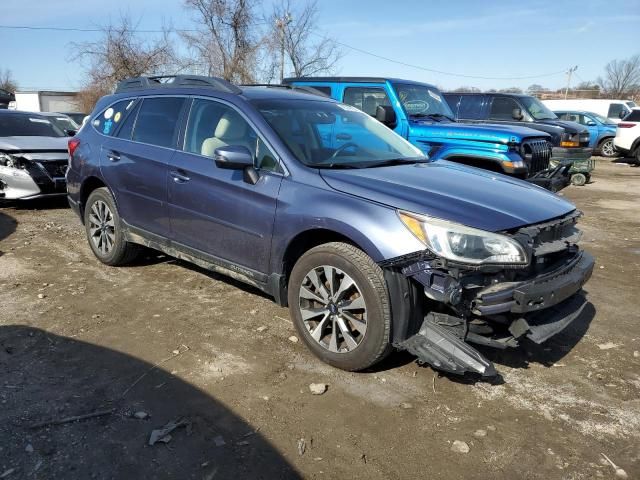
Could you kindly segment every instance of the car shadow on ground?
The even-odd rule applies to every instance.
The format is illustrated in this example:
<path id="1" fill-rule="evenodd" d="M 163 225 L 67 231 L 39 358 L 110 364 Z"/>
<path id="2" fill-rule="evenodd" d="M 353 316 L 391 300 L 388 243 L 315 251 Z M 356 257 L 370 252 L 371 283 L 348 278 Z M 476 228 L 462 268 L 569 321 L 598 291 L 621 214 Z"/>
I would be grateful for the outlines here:
<path id="1" fill-rule="evenodd" d="M 129 478 L 178 478 L 300 478 L 299 474 L 262 435 L 213 397 L 162 369 L 125 353 L 26 326 L 0 326 L 0 369 L 2 373 L 0 423 L 1 454 L 0 472 L 10 471 L 9 478 L 90 478 L 94 479 Z M 148 445 L 152 430 L 161 428 L 173 420 L 181 425 L 153 446 Z M 171 356 L 171 352 L 158 352 L 158 361 Z M 75 416 L 94 414 L 81 420 L 69 421 Z"/>
<path id="2" fill-rule="evenodd" d="M 13 217 L 7 214 L 0 210 L 0 241 L 8 237 L 14 233 L 17 227 L 18 223 Z M 0 249 L 0 256 L 3 256 L 3 251 Z"/>
<path id="3" fill-rule="evenodd" d="M 53 196 L 55 197 L 35 198 L 37 199 L 16 201 L 7 200 L 0 202 L 0 207 L 11 208 L 18 210 L 41 210 L 70 209 L 66 196 Z"/>

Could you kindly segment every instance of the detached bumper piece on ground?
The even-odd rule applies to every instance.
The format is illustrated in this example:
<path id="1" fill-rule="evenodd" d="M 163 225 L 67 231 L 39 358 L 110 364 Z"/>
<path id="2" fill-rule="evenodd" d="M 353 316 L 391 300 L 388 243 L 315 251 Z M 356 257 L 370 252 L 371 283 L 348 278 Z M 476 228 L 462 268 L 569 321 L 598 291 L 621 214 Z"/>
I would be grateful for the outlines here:
<path id="1" fill-rule="evenodd" d="M 535 226 L 523 228 L 511 234 L 528 247 L 532 261 L 527 267 L 466 266 L 453 264 L 427 253 L 417 261 L 405 261 L 400 266 L 402 273 L 415 281 L 425 290 L 429 311 L 416 333 L 403 341 L 397 342 L 395 346 L 416 355 L 420 363 L 426 363 L 439 370 L 456 374 L 474 373 L 486 377 L 496 376 L 497 372 L 493 364 L 470 344 L 502 349 L 517 347 L 524 337 L 539 344 L 544 342 L 564 329 L 580 316 L 588 302 L 580 290 L 592 275 L 594 258 L 586 252 L 579 250 L 575 243 L 580 238 L 575 223 L 580 214 L 576 212 L 558 220 Z"/>

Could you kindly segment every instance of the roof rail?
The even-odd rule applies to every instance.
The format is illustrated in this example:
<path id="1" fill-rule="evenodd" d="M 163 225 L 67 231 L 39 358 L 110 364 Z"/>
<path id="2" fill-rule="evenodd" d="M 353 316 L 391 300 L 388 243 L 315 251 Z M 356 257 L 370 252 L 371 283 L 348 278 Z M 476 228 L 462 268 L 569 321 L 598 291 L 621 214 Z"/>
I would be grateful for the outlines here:
<path id="1" fill-rule="evenodd" d="M 256 87 L 275 88 L 279 88 L 298 91 L 302 92 L 321 96 L 328 97 L 328 95 L 321 91 L 313 87 L 307 86 L 296 85 L 282 84 L 266 84 L 257 83 L 253 84 L 243 84 L 239 86 L 246 87 Z"/>
<path id="2" fill-rule="evenodd" d="M 240 94 L 242 89 L 221 78 L 195 75 L 164 75 L 162 76 L 136 77 L 123 80 L 118 83 L 116 88 L 115 93 L 119 93 L 131 90 L 137 90 L 151 88 L 190 87 L 210 87 L 218 91 L 227 93 Z"/>

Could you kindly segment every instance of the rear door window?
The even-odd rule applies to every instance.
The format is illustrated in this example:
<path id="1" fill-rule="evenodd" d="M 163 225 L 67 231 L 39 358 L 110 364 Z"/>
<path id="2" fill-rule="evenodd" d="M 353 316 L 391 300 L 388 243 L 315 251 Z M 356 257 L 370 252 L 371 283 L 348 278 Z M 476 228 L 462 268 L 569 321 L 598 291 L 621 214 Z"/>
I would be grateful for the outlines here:
<path id="1" fill-rule="evenodd" d="M 626 121 L 640 122 L 640 110 L 636 109 L 633 109 L 631 113 L 627 115 L 624 119 Z"/>
<path id="2" fill-rule="evenodd" d="M 507 120 L 514 120 L 512 112 L 515 108 L 520 108 L 520 105 L 513 99 L 509 97 L 495 97 L 492 102 L 489 117 L 489 119 L 506 121 Z"/>
<path id="3" fill-rule="evenodd" d="M 479 120 L 483 119 L 483 111 L 484 95 L 461 95 L 458 108 L 458 117 L 464 119 L 470 119 Z"/>
<path id="4" fill-rule="evenodd" d="M 185 102 L 185 98 L 179 97 L 157 97 L 155 98 L 146 98 L 143 100 L 138 113 L 132 137 L 133 141 L 169 148 L 175 148 L 177 143 L 179 121 L 181 116 L 182 109 Z"/>
<path id="5" fill-rule="evenodd" d="M 345 89 L 343 102 L 350 105 L 354 106 L 359 109 L 372 116 L 375 116 L 377 107 L 378 105 L 387 106 L 391 105 L 388 97 L 384 89 L 379 87 L 349 87 Z"/>

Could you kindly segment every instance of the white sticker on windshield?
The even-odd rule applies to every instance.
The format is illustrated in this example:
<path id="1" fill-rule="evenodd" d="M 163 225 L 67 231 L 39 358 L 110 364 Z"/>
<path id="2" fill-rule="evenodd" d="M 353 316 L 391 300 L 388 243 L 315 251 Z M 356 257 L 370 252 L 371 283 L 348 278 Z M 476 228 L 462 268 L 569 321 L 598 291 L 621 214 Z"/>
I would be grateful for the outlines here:
<path id="1" fill-rule="evenodd" d="M 349 111 L 359 112 L 360 110 L 350 105 L 338 103 L 339 104 L 336 104 L 338 107 L 344 110 Z"/>
<path id="2" fill-rule="evenodd" d="M 42 123 L 47 124 L 51 123 L 49 121 L 45 119 L 35 118 L 29 118 L 30 121 L 36 123 Z"/>
<path id="3" fill-rule="evenodd" d="M 433 98 L 439 102 L 443 102 L 442 101 L 441 97 L 437 94 L 430 90 L 428 90 L 428 94 Z"/>
<path id="4" fill-rule="evenodd" d="M 113 116 L 114 112 L 114 109 L 112 108 L 108 108 L 104 113 L 104 117 L 105 119 L 109 119 Z"/>

